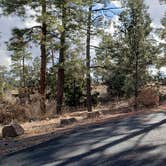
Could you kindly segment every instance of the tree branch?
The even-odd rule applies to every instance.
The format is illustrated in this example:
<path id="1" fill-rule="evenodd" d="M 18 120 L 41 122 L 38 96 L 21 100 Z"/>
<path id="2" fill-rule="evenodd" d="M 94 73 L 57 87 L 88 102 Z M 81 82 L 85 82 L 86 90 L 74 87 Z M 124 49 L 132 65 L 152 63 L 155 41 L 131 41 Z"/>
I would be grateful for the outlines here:
<path id="1" fill-rule="evenodd" d="M 90 68 L 101 68 L 106 69 L 108 67 L 104 66 L 96 65 L 94 66 L 90 66 Z"/>

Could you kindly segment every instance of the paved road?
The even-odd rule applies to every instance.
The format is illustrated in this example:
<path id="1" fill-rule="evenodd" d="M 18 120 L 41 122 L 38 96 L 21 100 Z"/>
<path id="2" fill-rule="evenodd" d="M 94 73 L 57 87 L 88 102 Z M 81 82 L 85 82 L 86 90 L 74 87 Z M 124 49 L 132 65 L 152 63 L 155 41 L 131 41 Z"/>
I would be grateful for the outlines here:
<path id="1" fill-rule="evenodd" d="M 102 124 L 75 130 L 68 135 L 64 135 L 60 137 L 50 141 L 42 144 L 1 158 L 0 165 L 3 166 L 64 166 L 134 166 L 166 166 L 166 112 L 159 112 L 146 115 L 137 115 L 119 120 L 110 121 L 105 122 Z"/>

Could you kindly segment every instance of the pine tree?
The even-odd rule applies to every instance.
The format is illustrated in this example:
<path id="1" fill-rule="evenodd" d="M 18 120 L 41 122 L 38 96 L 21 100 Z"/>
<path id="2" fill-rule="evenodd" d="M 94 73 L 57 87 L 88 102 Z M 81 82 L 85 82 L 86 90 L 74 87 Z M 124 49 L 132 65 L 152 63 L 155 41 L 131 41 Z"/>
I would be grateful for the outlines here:
<path id="1" fill-rule="evenodd" d="M 56 18 L 51 13 L 54 5 L 54 1 L 38 0 L 34 1 L 24 0 L 25 1 L 20 0 L 14 1 L 16 0 L 3 0 L 0 5 L 2 8 L 5 14 L 9 15 L 10 14 L 15 13 L 15 14 L 24 18 L 27 16 L 28 16 L 28 12 L 27 8 L 29 7 L 35 14 L 31 15 L 30 17 L 34 18 L 37 23 L 38 21 L 39 25 L 36 25 L 29 28 L 25 28 L 24 31 L 31 40 L 33 35 L 37 37 L 38 44 L 40 45 L 41 57 L 41 67 L 40 72 L 41 70 L 40 81 L 40 92 L 42 96 L 43 99 L 42 108 L 43 113 L 45 113 L 45 108 L 46 88 L 46 76 L 47 56 L 47 42 L 48 26 L 55 22 Z M 37 31 L 37 36 L 36 34 Z"/>
<path id="2" fill-rule="evenodd" d="M 125 92 L 124 91 L 124 81 L 126 77 L 126 73 L 124 61 L 125 61 L 124 57 L 124 53 L 125 51 L 122 43 L 118 38 L 112 37 L 115 36 L 110 33 L 106 32 L 103 31 L 101 34 L 101 41 L 99 45 L 99 47 L 96 47 L 96 51 L 95 66 L 97 66 L 94 71 L 99 78 L 100 83 L 103 83 L 107 85 L 108 87 L 108 92 L 110 93 L 111 97 L 123 97 Z"/>
<path id="3" fill-rule="evenodd" d="M 137 104 L 138 91 L 140 87 L 144 85 L 146 81 L 147 69 L 148 66 L 151 62 L 150 48 L 149 46 L 150 42 L 149 37 L 152 30 L 150 26 L 151 21 L 149 16 L 147 13 L 147 9 L 145 5 L 143 0 L 138 0 L 134 1 L 130 0 L 126 0 L 122 2 L 126 7 L 126 9 L 128 9 L 125 13 L 122 18 L 122 29 L 121 29 L 124 33 L 124 44 L 128 49 L 128 53 L 126 58 L 128 59 L 128 68 L 130 71 L 129 80 L 125 80 L 130 82 L 130 86 L 131 86 L 134 92 L 135 100 L 135 108 L 137 111 L 138 102 Z"/>
<path id="4" fill-rule="evenodd" d="M 91 62 L 90 47 L 92 32 L 92 27 L 94 27 L 94 25 L 99 26 L 103 25 L 103 28 L 105 25 L 108 26 L 107 23 L 110 23 L 110 19 L 108 15 L 109 11 L 110 12 L 114 15 L 117 15 L 111 11 L 115 8 L 113 7 L 107 7 L 110 5 L 110 1 L 106 0 L 104 0 L 100 3 L 103 3 L 104 7 L 104 8 L 93 10 L 93 8 L 94 4 L 100 2 L 98 1 L 88 0 L 90 1 L 86 1 L 86 3 L 88 10 L 87 18 L 86 22 L 87 26 L 86 29 L 87 27 L 86 39 L 87 37 L 86 44 L 86 62 L 87 74 L 86 78 L 87 100 L 87 109 L 90 113 L 92 110 L 92 104 L 91 87 L 91 75 L 90 77 L 91 71 L 90 72 L 91 66 Z M 97 17 L 92 18 L 93 14 L 94 16 L 93 12 L 100 12 L 101 10 L 103 14 L 105 10 L 108 13 L 103 16 L 104 15 L 97 15 Z M 103 23 L 103 17 L 106 18 L 108 18 L 109 21 L 105 21 L 105 18 Z M 101 21 L 100 19 L 101 17 Z"/>
<path id="5" fill-rule="evenodd" d="M 164 41 L 161 45 L 161 46 L 163 49 L 164 54 L 166 57 L 166 43 L 165 45 L 166 41 L 166 12 L 164 17 L 161 21 L 163 27 L 162 28 L 160 32 L 160 36 L 163 41 Z"/>
<path id="6" fill-rule="evenodd" d="M 137 100 L 139 89 L 145 85 L 149 78 L 149 74 L 148 71 L 149 65 L 154 64 L 157 58 L 156 58 L 158 51 L 157 46 L 155 41 L 151 35 L 152 28 L 150 26 L 151 21 L 147 13 L 147 9 L 142 0 L 136 1 L 126 0 L 128 1 L 123 1 L 126 11 L 124 11 L 120 18 L 121 24 L 116 28 L 115 34 L 111 35 L 111 34 L 105 32 L 101 34 L 102 38 L 99 48 L 96 48 L 97 59 L 96 60 L 96 66 L 101 66 L 106 68 L 102 68 L 96 69 L 101 72 L 101 77 L 104 76 L 103 80 L 109 87 L 110 92 L 113 97 L 117 96 L 120 97 L 124 96 L 128 97 L 135 96 L 135 107 L 137 110 Z"/>
<path id="7" fill-rule="evenodd" d="M 90 1 L 87 19 L 87 34 L 86 38 L 87 36 L 86 43 L 86 66 L 87 70 L 86 81 L 86 87 L 87 103 L 87 108 L 88 112 L 91 112 L 92 110 L 92 103 L 91 88 L 91 79 L 90 72 L 91 74 L 90 69 L 91 59 L 90 50 L 91 34 L 92 18 L 92 5 L 93 1 Z"/>
<path id="8" fill-rule="evenodd" d="M 13 52 L 12 56 L 11 54 L 12 64 L 12 69 L 16 76 L 20 78 L 20 86 L 25 88 L 27 86 L 26 82 L 26 78 L 28 73 L 27 69 L 27 65 L 26 63 L 32 58 L 31 54 L 28 50 L 28 43 L 24 38 L 24 31 L 22 31 L 18 29 L 13 29 L 12 33 L 12 37 L 7 44 L 8 46 L 8 50 Z"/>
<path id="9" fill-rule="evenodd" d="M 3 68 L 4 67 L 0 66 L 0 100 L 3 96 L 3 86 L 4 82 L 3 73 Z"/>
<path id="10" fill-rule="evenodd" d="M 57 106 L 56 110 L 58 114 L 61 114 L 62 112 L 62 107 L 64 95 L 65 73 L 65 65 L 68 52 L 68 47 L 70 46 L 71 48 L 73 43 L 73 46 L 76 39 L 77 40 L 79 36 L 80 36 L 78 32 L 80 29 L 80 24 L 82 24 L 79 17 L 81 16 L 80 13 L 82 14 L 81 10 L 79 10 L 79 6 L 81 3 L 79 0 L 75 1 L 77 0 L 69 1 L 71 2 L 64 0 L 66 1 L 59 1 L 55 3 L 57 8 L 59 12 L 59 14 L 57 14 L 57 16 L 61 23 L 60 22 L 59 31 L 59 40 L 60 38 L 59 45 L 59 57 L 58 68 L 57 87 L 57 93 L 56 98 L 57 102 Z M 71 42 L 72 44 L 70 45 Z"/>
<path id="11" fill-rule="evenodd" d="M 63 100 L 64 86 L 64 65 L 66 54 L 66 32 L 67 28 L 66 30 L 67 18 L 67 10 L 66 6 L 67 4 L 66 0 L 64 0 L 60 5 L 61 12 L 61 16 L 62 28 L 60 35 L 60 43 L 59 60 L 58 76 L 57 87 L 57 109 L 56 107 L 57 114 L 61 114 L 62 113 L 61 108 Z"/>
<path id="12" fill-rule="evenodd" d="M 156 65 L 158 69 L 159 69 L 164 66 L 165 66 L 166 62 L 166 12 L 165 15 L 161 20 L 161 23 L 162 27 L 157 30 L 157 36 L 158 34 L 161 40 L 159 46 L 159 54 L 163 55 L 164 56 L 159 56 L 158 58 L 157 65 Z"/>
<path id="13" fill-rule="evenodd" d="M 27 67 L 28 69 L 28 73 L 26 81 L 27 79 L 27 87 L 31 89 L 32 89 L 32 92 L 35 88 L 35 90 L 39 91 L 40 87 L 39 89 L 40 85 L 40 73 L 41 61 L 39 57 L 34 57 L 31 62 Z"/>

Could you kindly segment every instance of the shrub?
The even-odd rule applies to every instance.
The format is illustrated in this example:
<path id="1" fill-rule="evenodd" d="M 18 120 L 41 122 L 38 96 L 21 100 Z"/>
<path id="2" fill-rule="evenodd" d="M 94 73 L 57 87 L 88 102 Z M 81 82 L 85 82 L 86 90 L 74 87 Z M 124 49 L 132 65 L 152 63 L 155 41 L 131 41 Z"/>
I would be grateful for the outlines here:
<path id="1" fill-rule="evenodd" d="M 152 106 L 158 106 L 159 104 L 159 97 L 158 93 L 156 89 L 151 87 L 147 87 L 147 88 L 142 89 L 139 94 L 138 99 L 138 103 L 142 105 L 147 107 Z"/>
<path id="2" fill-rule="evenodd" d="M 0 124 L 8 124 L 12 122 L 12 121 L 16 121 L 23 122 L 27 121 L 29 118 L 27 114 L 27 110 L 24 107 L 15 105 L 10 105 L 12 106 L 8 106 L 7 109 L 1 110 L 0 111 Z"/>

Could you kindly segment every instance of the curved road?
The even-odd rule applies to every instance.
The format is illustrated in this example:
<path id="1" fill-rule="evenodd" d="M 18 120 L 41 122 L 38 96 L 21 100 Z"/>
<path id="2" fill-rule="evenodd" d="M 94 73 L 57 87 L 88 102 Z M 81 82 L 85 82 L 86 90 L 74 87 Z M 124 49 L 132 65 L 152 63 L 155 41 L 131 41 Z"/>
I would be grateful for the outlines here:
<path id="1" fill-rule="evenodd" d="M 166 166 L 166 111 L 143 115 L 136 115 L 118 120 L 107 121 L 102 124 L 98 125 L 94 125 L 90 127 L 86 127 L 74 130 L 69 134 L 63 135 L 48 142 L 43 143 L 39 145 L 18 152 L 10 155 L 1 157 L 0 160 L 0 165 L 3 166 L 71 166 Z"/>

